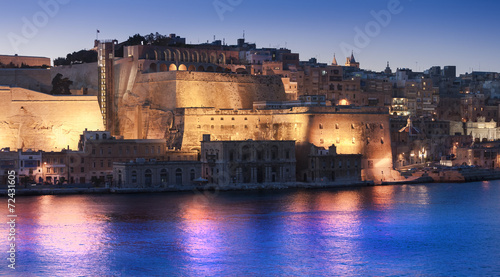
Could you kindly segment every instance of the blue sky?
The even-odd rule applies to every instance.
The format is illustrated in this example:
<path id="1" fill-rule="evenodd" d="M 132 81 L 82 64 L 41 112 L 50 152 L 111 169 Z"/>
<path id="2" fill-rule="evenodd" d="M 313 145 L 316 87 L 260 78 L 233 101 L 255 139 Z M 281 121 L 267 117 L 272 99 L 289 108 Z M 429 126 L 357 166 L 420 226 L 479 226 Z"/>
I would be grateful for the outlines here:
<path id="1" fill-rule="evenodd" d="M 80 49 L 91 48 L 96 35 L 96 29 L 100 30 L 99 38 L 124 40 L 136 33 L 144 34 L 158 32 L 163 34 L 176 33 L 192 43 L 205 42 L 224 38 L 228 44 L 235 44 L 245 30 L 246 41 L 255 42 L 260 47 L 286 47 L 299 54 L 302 61 L 315 56 L 320 62 L 331 62 L 334 52 L 339 63 L 343 63 L 352 49 L 362 68 L 381 71 L 389 60 L 392 68 L 402 67 L 423 70 L 435 65 L 456 65 L 458 74 L 473 70 L 500 71 L 500 57 L 499 53 L 500 1 L 490 0 L 481 1 L 383 0 L 266 1 L 234 0 L 134 1 L 24 0 L 24 1 L 0 1 L 4 15 L 0 19 L 0 54 L 10 54 L 46 56 L 52 59 Z M 374 14 L 380 14 L 378 22 Z"/>

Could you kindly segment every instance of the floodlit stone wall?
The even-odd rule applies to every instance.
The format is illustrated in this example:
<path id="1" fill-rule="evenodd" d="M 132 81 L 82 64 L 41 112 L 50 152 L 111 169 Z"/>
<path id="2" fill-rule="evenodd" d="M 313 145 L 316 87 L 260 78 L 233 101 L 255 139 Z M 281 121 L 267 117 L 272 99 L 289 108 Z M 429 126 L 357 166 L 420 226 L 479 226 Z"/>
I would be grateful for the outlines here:
<path id="1" fill-rule="evenodd" d="M 86 128 L 90 130 L 104 129 L 103 123 L 96 96 L 54 96 L 21 88 L 0 87 L 0 101 L 2 108 L 0 115 L 0 148 L 9 147 L 14 150 L 19 148 L 48 151 L 57 151 L 66 148 L 77 149 L 79 136 Z"/>

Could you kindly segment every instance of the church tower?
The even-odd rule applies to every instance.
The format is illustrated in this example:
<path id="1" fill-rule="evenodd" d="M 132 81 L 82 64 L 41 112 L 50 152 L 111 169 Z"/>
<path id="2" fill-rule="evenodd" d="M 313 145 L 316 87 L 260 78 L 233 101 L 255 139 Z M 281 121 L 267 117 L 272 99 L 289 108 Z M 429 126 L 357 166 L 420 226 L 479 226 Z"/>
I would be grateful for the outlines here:
<path id="1" fill-rule="evenodd" d="M 392 74 L 392 71 L 389 65 L 389 61 L 387 61 L 387 65 L 384 71 L 384 73 L 388 74 Z"/>
<path id="2" fill-rule="evenodd" d="M 334 55 L 333 60 L 331 65 L 333 66 L 337 66 L 338 64 L 336 58 L 334 53 Z"/>
<path id="3" fill-rule="evenodd" d="M 353 53 L 352 51 L 350 59 L 348 56 L 346 59 L 345 67 L 346 66 L 351 67 L 360 68 L 359 62 L 356 62 L 355 58 L 354 57 Z"/>

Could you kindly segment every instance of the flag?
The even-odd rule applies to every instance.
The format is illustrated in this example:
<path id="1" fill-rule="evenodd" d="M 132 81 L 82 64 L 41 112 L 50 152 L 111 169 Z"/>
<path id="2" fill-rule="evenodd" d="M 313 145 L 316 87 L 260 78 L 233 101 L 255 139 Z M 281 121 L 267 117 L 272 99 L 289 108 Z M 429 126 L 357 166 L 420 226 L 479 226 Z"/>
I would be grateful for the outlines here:
<path id="1" fill-rule="evenodd" d="M 101 30 L 97 29 L 97 33 L 100 33 L 100 31 Z"/>

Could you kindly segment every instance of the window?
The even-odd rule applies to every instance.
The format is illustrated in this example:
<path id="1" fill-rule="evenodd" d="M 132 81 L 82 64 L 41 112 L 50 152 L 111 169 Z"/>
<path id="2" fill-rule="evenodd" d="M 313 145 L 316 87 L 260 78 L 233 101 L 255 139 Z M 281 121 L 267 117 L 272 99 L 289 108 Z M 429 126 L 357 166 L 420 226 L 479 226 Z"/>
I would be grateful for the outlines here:
<path id="1" fill-rule="evenodd" d="M 70 167 L 70 173 L 74 173 L 74 168 L 72 167 Z"/>
<path id="2" fill-rule="evenodd" d="M 175 174 L 176 184 L 178 185 L 182 185 L 183 181 L 182 183 L 182 169 L 178 168 L 177 167 Z"/>
<path id="3" fill-rule="evenodd" d="M 271 159 L 273 160 L 277 160 L 278 158 L 278 147 L 274 145 L 274 146 L 271 147 Z"/>
<path id="4" fill-rule="evenodd" d="M 108 147 L 108 155 L 111 155 L 112 152 L 111 147 Z M 103 136 L 103 138 L 104 138 L 104 137 Z"/>
<path id="5" fill-rule="evenodd" d="M 60 168 L 60 173 L 63 174 L 64 172 L 64 168 Z"/>
<path id="6" fill-rule="evenodd" d="M 145 177 L 144 182 L 146 187 L 151 187 L 152 185 L 152 171 L 149 169 L 148 168 L 145 172 L 144 179 Z"/>
<path id="7" fill-rule="evenodd" d="M 106 166 L 111 167 L 112 167 L 112 161 L 110 160 L 109 159 L 107 163 L 108 165 Z"/>
<path id="8" fill-rule="evenodd" d="M 96 153 L 96 149 L 94 148 L 92 148 L 92 154 L 95 155 Z"/>
<path id="9" fill-rule="evenodd" d="M 168 181 L 168 171 L 166 169 L 162 169 L 160 172 L 160 179 L 161 183 L 167 183 Z"/>
<path id="10" fill-rule="evenodd" d="M 100 160 L 100 167 L 103 168 L 104 166 L 104 160 Z"/>
<path id="11" fill-rule="evenodd" d="M 137 183 L 137 173 L 136 171 L 132 171 L 131 176 L 131 182 L 133 183 Z"/>
<path id="12" fill-rule="evenodd" d="M 192 169 L 190 171 L 190 180 L 194 180 L 195 178 L 195 171 L 196 170 Z"/>
<path id="13" fill-rule="evenodd" d="M 337 123 L 335 123 L 335 129 L 339 129 L 339 124 Z"/>
<path id="14" fill-rule="evenodd" d="M 81 167 L 81 171 L 79 172 L 84 173 L 85 170 L 84 167 Z"/>
<path id="15" fill-rule="evenodd" d="M 319 125 L 319 129 L 323 129 L 323 124 L 321 122 Z"/>
<path id="16" fill-rule="evenodd" d="M 100 155 L 102 156 L 104 152 L 103 148 L 100 148 Z"/>

